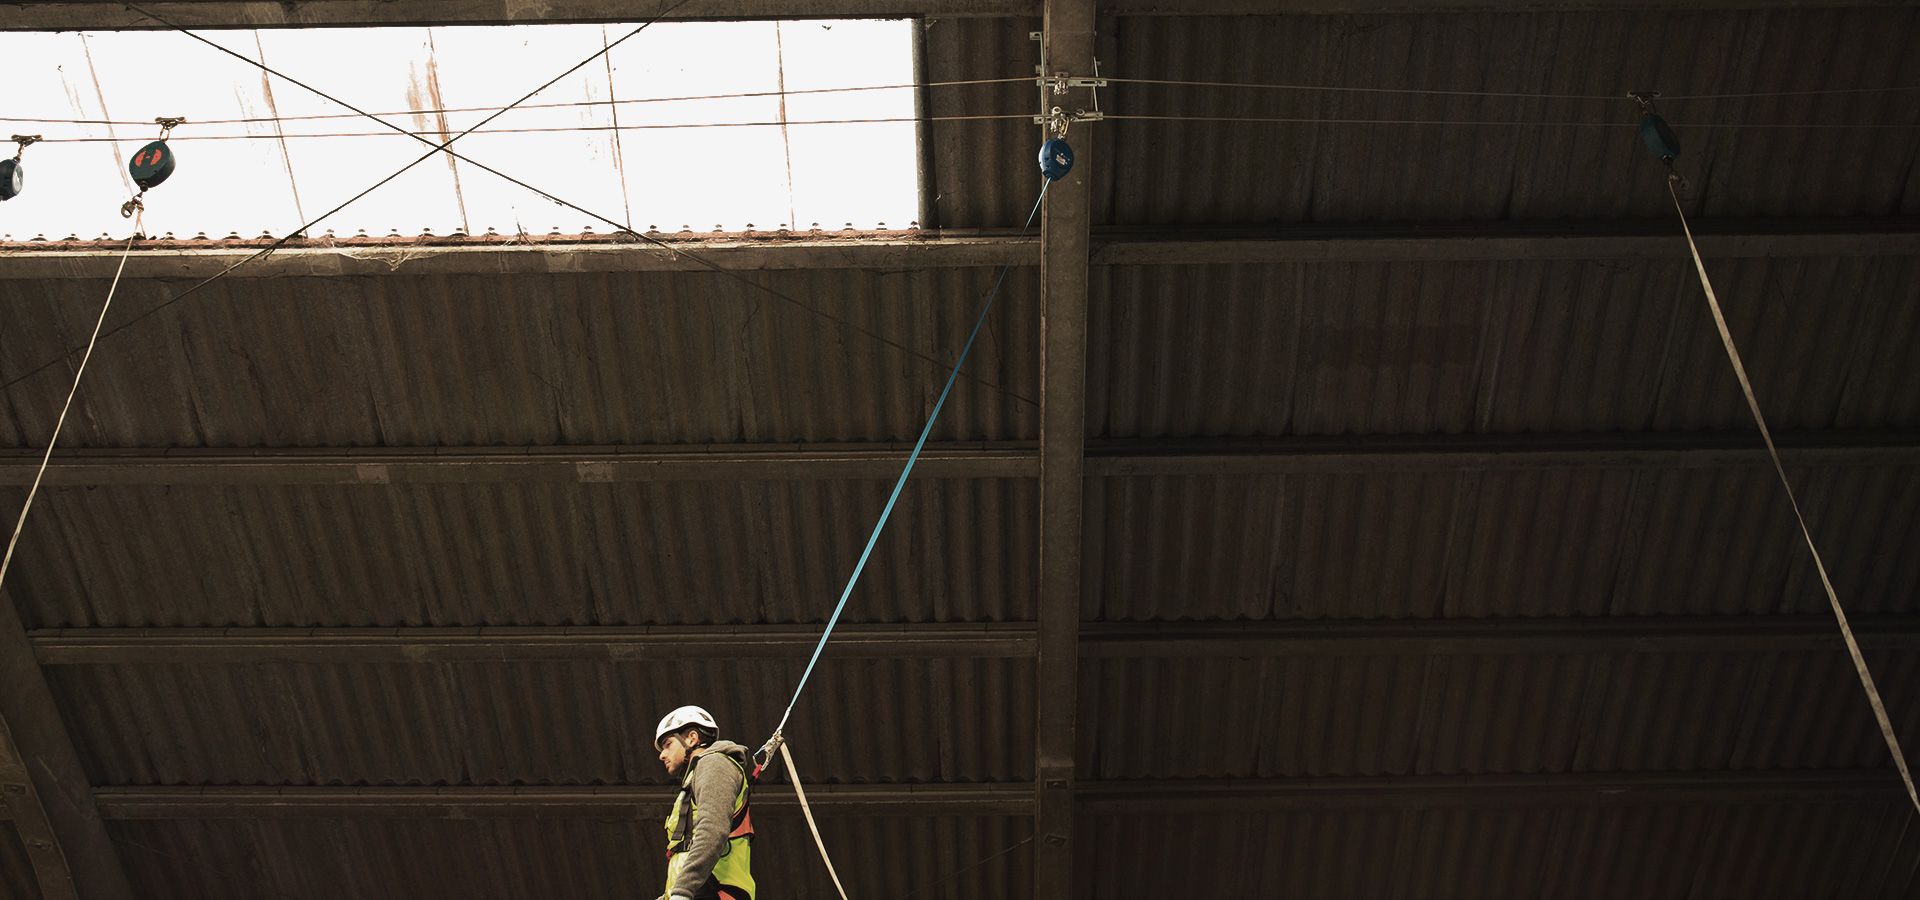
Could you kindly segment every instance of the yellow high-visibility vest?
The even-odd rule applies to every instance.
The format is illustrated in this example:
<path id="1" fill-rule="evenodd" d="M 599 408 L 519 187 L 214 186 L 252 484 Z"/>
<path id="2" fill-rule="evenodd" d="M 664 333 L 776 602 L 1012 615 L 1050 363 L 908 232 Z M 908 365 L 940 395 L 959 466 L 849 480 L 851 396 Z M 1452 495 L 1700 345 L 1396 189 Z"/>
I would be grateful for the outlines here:
<path id="1" fill-rule="evenodd" d="M 666 876 L 666 895 L 673 894 L 681 863 L 690 842 L 697 809 L 691 786 L 695 766 L 700 760 L 719 756 L 742 771 L 741 785 L 732 803 L 728 839 L 712 869 L 711 878 L 720 887 L 731 888 L 752 898 L 756 887 L 751 871 L 751 840 L 754 833 L 749 808 L 749 786 L 744 766 L 731 756 L 723 753 L 705 753 L 689 761 L 680 792 L 666 821 L 668 862 Z M 697 892 L 701 885 L 692 885 L 693 892 Z"/>

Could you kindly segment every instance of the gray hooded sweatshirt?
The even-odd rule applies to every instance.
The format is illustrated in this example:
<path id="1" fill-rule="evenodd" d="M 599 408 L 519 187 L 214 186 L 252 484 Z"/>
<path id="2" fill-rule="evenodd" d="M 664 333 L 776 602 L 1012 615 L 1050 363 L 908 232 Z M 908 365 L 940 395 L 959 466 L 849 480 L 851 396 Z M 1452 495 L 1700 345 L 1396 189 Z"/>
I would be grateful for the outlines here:
<path id="1" fill-rule="evenodd" d="M 693 825 L 672 898 L 691 898 L 709 880 L 714 865 L 727 845 L 733 801 L 745 777 L 743 770 L 751 768 L 751 753 L 746 747 L 730 741 L 718 740 L 708 747 L 689 773 L 690 783 L 696 808 Z M 737 767 L 717 759 L 709 760 L 703 757 L 725 754 L 741 764 Z"/>

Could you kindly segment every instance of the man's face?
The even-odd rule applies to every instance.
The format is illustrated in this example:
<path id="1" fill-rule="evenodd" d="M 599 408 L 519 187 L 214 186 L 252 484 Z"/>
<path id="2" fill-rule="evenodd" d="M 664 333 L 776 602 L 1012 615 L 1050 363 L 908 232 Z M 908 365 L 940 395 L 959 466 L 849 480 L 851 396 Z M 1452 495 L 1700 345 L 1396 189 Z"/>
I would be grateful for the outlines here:
<path id="1" fill-rule="evenodd" d="M 660 745 L 659 758 L 669 776 L 678 775 L 688 760 L 689 750 L 684 733 L 667 736 Z"/>

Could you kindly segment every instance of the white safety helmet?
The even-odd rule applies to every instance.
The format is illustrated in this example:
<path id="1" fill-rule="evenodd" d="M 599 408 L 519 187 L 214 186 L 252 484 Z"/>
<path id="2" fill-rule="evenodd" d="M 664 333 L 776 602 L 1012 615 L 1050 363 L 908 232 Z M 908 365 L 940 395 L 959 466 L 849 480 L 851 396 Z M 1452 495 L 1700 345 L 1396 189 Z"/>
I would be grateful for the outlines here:
<path id="1" fill-rule="evenodd" d="M 655 745 L 658 749 L 663 738 L 670 734 L 680 732 L 692 727 L 699 727 L 718 732 L 718 726 L 712 715 L 701 707 L 689 705 L 674 710 L 661 719 L 656 729 Z"/>

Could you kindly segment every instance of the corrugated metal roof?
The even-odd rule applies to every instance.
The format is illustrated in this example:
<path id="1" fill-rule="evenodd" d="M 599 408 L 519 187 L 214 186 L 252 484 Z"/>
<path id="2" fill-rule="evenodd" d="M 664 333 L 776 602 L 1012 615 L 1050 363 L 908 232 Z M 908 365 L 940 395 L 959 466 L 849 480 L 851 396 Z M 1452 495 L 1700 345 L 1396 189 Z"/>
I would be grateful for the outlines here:
<path id="1" fill-rule="evenodd" d="M 1088 414 L 1090 434 L 1110 437 L 1388 433 L 1744 429 L 1752 427 L 1682 244 L 1676 238 L 1674 259 L 1111 267 L 1095 269 L 1089 319 Z M 1901 258 L 1744 259 L 1709 262 L 1735 335 L 1773 428 L 1910 427 L 1920 423 L 1920 379 L 1906 352 L 1920 336 L 1920 262 Z"/>
<path id="2" fill-rule="evenodd" d="M 1893 803 L 1768 802 L 1763 800 L 1714 805 L 1692 803 L 1570 806 L 1305 809 L 1281 813 L 1082 817 L 1079 870 L 1091 896 L 1125 898 L 1168 896 L 1577 898 L 1678 897 L 1802 898 L 1815 896 L 1892 898 L 1909 896 L 1916 883 L 1900 863 L 1920 847 L 1915 838 L 1899 843 L 1907 810 Z"/>
<path id="3" fill-rule="evenodd" d="M 800 660 L 729 660 L 702 665 L 683 661 L 351 664 L 145 665 L 62 667 L 46 670 L 92 780 L 99 785 L 380 785 L 659 784 L 664 780 L 647 730 L 661 713 L 695 699 L 713 711 L 729 737 L 754 745 L 777 723 L 799 673 Z M 827 659 L 786 731 L 811 783 L 1018 782 L 1032 778 L 1033 662 L 1025 659 Z"/>
<path id="4" fill-rule="evenodd" d="M 1115 180 L 1113 219 L 1120 223 L 1418 220 L 1661 216 L 1669 209 L 1656 165 L 1631 134 L 1638 116 L 1625 91 L 1658 89 L 1670 95 L 1911 85 L 1920 77 L 1909 48 L 1920 36 L 1920 20 L 1911 10 L 1641 11 L 1618 13 L 1512 13 L 1114 20 L 1114 61 L 1102 69 L 1115 77 L 1447 90 L 1537 92 L 1621 98 L 1594 102 L 1383 94 L 1188 89 L 1117 85 L 1100 99 L 1109 110 L 1148 115 L 1362 119 L 1526 120 L 1615 123 L 1615 127 L 1295 126 L 1113 122 L 1101 136 Z M 1898 93 L 1664 103 L 1683 140 L 1682 171 L 1694 179 L 1694 210 L 1709 215 L 1853 215 L 1916 211 L 1911 170 L 1916 132 L 1724 129 L 1704 127 L 1717 122 L 1920 124 L 1920 111 Z"/>
<path id="5" fill-rule="evenodd" d="M 996 272 L 969 270 L 748 273 L 816 313 L 709 273 L 328 278 L 225 281 L 102 344 L 62 441 L 65 446 L 300 447 L 756 442 L 914 439 L 948 371 L 882 342 L 890 341 L 937 361 L 957 358 Z M 935 440 L 1032 439 L 1037 433 L 1037 395 L 1037 289 L 1032 269 L 1011 274 L 966 369 L 979 382 L 962 379 L 935 432 Z M 10 283 L 14 301 L 0 307 L 0 327 L 12 345 L 0 373 L 10 378 L 85 342 L 107 288 L 103 281 L 61 280 Z M 64 399 L 62 365 L 0 397 L 0 441 L 9 446 L 42 446 Z M 123 286 L 115 302 L 115 322 L 154 307 L 181 287 L 139 280 Z"/>
<path id="6" fill-rule="evenodd" d="M 237 900 L 327 898 L 629 898 L 657 893 L 663 882 L 660 823 L 650 816 L 643 819 L 485 819 L 464 821 L 379 819 L 139 821 L 109 823 L 131 877 L 149 900 Z M 840 874 L 851 894 L 896 897 L 921 888 L 923 898 L 1023 896 L 1031 882 L 1031 851 L 1025 846 L 974 870 L 965 867 L 1027 837 L 1031 830 L 1026 820 L 1000 817 L 852 817 L 817 813 L 828 846 L 859 850 L 840 858 Z M 798 815 L 756 812 L 755 876 L 769 896 L 833 897 L 834 893 Z"/>
<path id="7" fill-rule="evenodd" d="M 1076 846 L 1082 883 L 1091 897 L 1140 898 L 1185 894 L 1195 896 L 1240 894 L 1255 897 L 1383 897 L 1394 845 L 1393 834 L 1400 814 L 1389 809 L 1338 813 L 1226 814 L 1205 817 L 1180 815 L 1141 817 L 1082 816 Z"/>
<path id="8" fill-rule="evenodd" d="M 1566 468 L 1452 473 L 1375 471 L 1324 474 L 1128 476 L 1089 480 L 1085 618 L 1098 621 L 1128 620 L 1824 613 L 1827 605 L 1772 470 L 1758 463 L 1724 468 Z M 1859 613 L 1920 611 L 1920 558 L 1914 551 L 1914 519 L 1920 506 L 1920 468 L 1905 466 L 1837 466 L 1789 469 L 1846 607 Z"/>
<path id="9" fill-rule="evenodd" d="M 1920 63 L 1907 49 L 1920 40 L 1920 17 L 1911 8 L 1754 10 L 1175 17 L 1132 16 L 1100 21 L 1101 74 L 1120 78 L 1454 91 L 1541 93 L 1619 98 L 1583 101 L 1114 84 L 1099 95 L 1107 114 L 1186 117 L 1591 122 L 1593 127 L 1442 126 L 1123 121 L 1080 126 L 1087 159 L 1098 160 L 1092 212 L 1096 224 L 1136 225 L 1664 217 L 1670 212 L 1659 169 L 1632 134 L 1638 111 L 1624 96 L 1628 90 L 1661 90 L 1669 96 L 1901 86 L 1920 83 Z M 1723 128 L 1716 123 L 1918 125 L 1920 110 L 1903 93 L 1666 101 L 1661 108 L 1680 133 L 1693 213 L 1718 216 L 1878 215 L 1920 212 L 1920 192 L 1911 165 L 1920 142 L 1916 129 Z M 938 221 L 944 227 L 1017 226 L 1031 200 L 1038 129 L 1028 124 L 960 122 L 934 126 Z M 1039 50 L 1025 35 L 1037 22 L 980 19 L 935 21 L 926 29 L 929 78 L 934 80 L 1025 75 Z M 1039 110 L 1036 88 L 1004 84 L 934 101 L 934 114 Z"/>
<path id="10" fill-rule="evenodd" d="M 1457 891 L 1483 898 L 1539 896 L 1542 871 L 1547 865 L 1553 825 L 1562 813 L 1549 809 L 1512 809 L 1493 811 L 1477 809 L 1441 808 L 1401 812 L 1388 896 L 1409 897 L 1424 891 Z M 1482 854 L 1499 854 L 1511 864 L 1491 868 L 1478 864 Z"/>
<path id="11" fill-rule="evenodd" d="M 937 366 L 712 274 L 615 273 L 234 279 L 104 345 L 65 443 L 93 447 L 529 446 L 910 440 L 945 372 Z M 671 624 L 804 623 L 822 620 L 887 489 L 881 481 L 57 487 L 43 494 L 8 592 L 30 626 Z M 1678 246 L 1674 260 L 1344 263 L 1096 268 L 1089 322 L 1087 419 L 1094 438 L 1636 431 L 1750 428 Z M 1768 468 L 1620 464 L 1602 467 L 1109 476 L 1087 480 L 1084 618 L 1112 622 L 1825 613 Z M 1838 644 L 1831 651 L 1561 652 L 1085 659 L 1080 666 L 1079 778 L 1092 780 L 1879 769 L 1886 760 Z M 660 785 L 641 725 L 696 691 L 739 734 L 774 722 L 797 663 L 520 662 L 54 666 L 48 674 L 92 778 L 110 785 Z M 1451 802 L 1413 791 L 1394 802 L 1224 816 L 1080 814 L 1079 885 L 1088 896 L 1911 896 L 1919 842 L 1895 806 L 1727 793 L 1729 801 Z M 1458 118 L 1510 114 L 1620 121 L 1615 129 L 1103 124 L 1089 128 L 1096 223 L 1151 225 L 1665 216 L 1657 174 L 1632 140 L 1627 105 L 1115 87 L 1101 96 L 1109 112 Z M 1104 74 L 1484 90 L 1723 92 L 1919 83 L 1920 11 L 1899 9 L 1131 19 L 1100 23 Z M 222 819 L 110 823 L 135 882 L 154 898 L 632 896 L 658 883 L 658 826 L 649 815 L 584 819 Z M 1920 275 L 1912 258 L 1710 260 L 1776 429 L 1920 428 Z M 1025 782 L 1031 780 L 1036 667 L 1028 659 L 835 659 L 825 665 L 791 729 L 804 767 L 821 783 Z M 1666 105 L 1685 137 L 1697 211 L 1716 216 L 1914 215 L 1916 131 L 1705 131 L 1700 118 L 1910 122 L 1920 112 L 1887 95 Z M 998 622 L 1036 619 L 1038 490 L 1032 479 L 916 480 L 847 615 L 847 622 Z M 1850 611 L 1920 612 L 1920 467 L 1871 464 L 1792 469 Z M 956 351 L 993 271 L 785 271 L 749 275 L 938 360 Z M 822 820 L 858 895 L 902 895 L 1031 835 L 1025 818 L 827 816 Z M 1031 201 L 1034 128 L 1023 123 L 936 123 L 928 133 L 937 226 L 1017 226 Z M 1007 392 L 963 383 L 936 440 L 1033 440 L 1039 349 L 1035 276 L 1017 272 L 970 369 Z M 1 379 L 53 356 L 90 327 L 104 282 L 19 280 L 0 309 Z M 931 80 L 1025 74 L 1035 20 L 935 20 L 925 24 Z M 800 824 L 777 813 L 763 822 L 762 877 L 786 896 L 827 893 Z M 0 407 L 0 446 L 42 442 L 58 402 L 59 367 Z M 1871 656 L 1907 745 L 1920 747 L 1920 652 Z M 1033 877 L 1026 847 L 959 875 L 953 897 L 1026 896 Z M 935 91 L 933 115 L 1029 110 L 1035 88 L 1010 84 Z M 161 284 L 123 285 L 121 317 L 161 302 Z M 0 839 L 0 890 L 20 881 L 17 846 Z"/>
<path id="12" fill-rule="evenodd" d="M 1448 562 L 1447 529 L 1457 488 L 1452 475 L 1425 473 L 1379 473 L 1363 476 L 1185 475 L 1108 478 L 1090 482 L 1086 505 L 1089 538 L 1086 549 L 1085 617 L 1096 621 L 1404 615 L 1433 614 L 1444 597 L 1441 578 Z"/>
<path id="13" fill-rule="evenodd" d="M 1762 10 L 1294 15 L 1223 17 L 1123 17 L 1100 20 L 1100 73 L 1116 78 L 1602 96 L 1621 100 L 1542 100 L 1113 84 L 1099 95 L 1109 115 L 1608 123 L 1594 127 L 1413 127 L 1405 125 L 1258 125 L 1113 121 L 1080 127 L 1095 176 L 1092 210 L 1095 225 L 1270 225 L 1274 223 L 1664 217 L 1670 209 L 1657 164 L 1638 145 L 1628 90 L 1661 90 L 1672 96 L 1920 84 L 1920 61 L 1907 51 L 1920 37 L 1915 10 Z M 1911 168 L 1920 130 L 1724 129 L 1715 123 L 1920 125 L 1920 109 L 1896 92 L 1724 100 L 1673 100 L 1662 106 L 1685 144 L 1679 168 L 1692 179 L 1692 212 L 1701 215 L 1883 215 L 1920 211 Z M 1030 199 L 1037 128 L 1021 123 L 943 123 L 933 126 L 940 226 L 1017 226 Z M 1007 19 L 942 19 L 927 26 L 927 70 L 932 80 L 1007 77 L 1010 59 L 1040 59 L 1026 33 L 1038 24 Z M 933 99 L 934 115 L 1038 109 L 1037 89 L 1000 83 Z"/>
<path id="14" fill-rule="evenodd" d="M 928 122 L 922 133 L 927 170 L 923 178 L 923 207 L 929 210 L 922 224 L 946 228 L 1016 227 L 1024 222 L 1041 183 L 1037 163 L 1040 129 L 1015 119 Z M 1039 18 L 929 18 L 924 21 L 923 77 L 930 83 L 1031 76 L 1040 60 L 1040 44 L 1028 35 L 1042 27 Z M 926 93 L 924 114 L 937 117 L 1039 113 L 1037 86 L 1008 83 L 948 87 Z"/>
<path id="15" fill-rule="evenodd" d="M 665 624 L 810 623 L 825 621 L 892 486 L 885 481 L 645 482 L 641 483 L 65 488 L 43 490 L 7 588 L 30 626 Z M 1035 616 L 1037 485 L 1029 479 L 919 479 L 909 484 L 843 619 L 849 622 L 946 621 L 1031 621 Z"/>
<path id="16" fill-rule="evenodd" d="M 820 527 L 822 521 L 870 522 L 887 494 L 884 481 L 57 488 L 45 491 L 9 589 L 31 627 L 269 625 L 273 626 L 808 623 L 822 621 L 864 539 L 859 529 Z M 1129 476 L 1089 480 L 1085 617 L 1098 621 L 1237 619 L 1819 613 L 1826 607 L 1770 471 L 1756 463 L 1735 468 L 1539 469 L 1521 471 Z M 1036 486 L 1022 479 L 930 479 L 911 483 L 847 615 L 847 622 L 1030 622 L 1034 617 Z M 1890 465 L 1792 469 L 1847 606 L 1857 612 L 1912 612 L 1920 575 L 1910 527 L 1920 505 L 1920 469 Z"/>
<path id="17" fill-rule="evenodd" d="M 758 274 L 782 292 L 852 325 L 841 325 L 716 275 L 694 273 L 296 278 L 226 282 L 104 343 L 65 439 L 66 446 L 303 447 L 912 440 L 945 374 L 938 365 L 885 345 L 874 333 L 937 360 L 956 355 L 994 273 L 985 268 L 889 273 L 834 270 Z M 1100 437 L 1687 429 L 1751 427 L 1679 243 L 1673 261 L 1426 262 L 1096 268 L 1089 326 L 1087 420 Z M 1920 427 L 1920 378 L 1904 350 L 1920 338 L 1920 264 L 1910 257 L 1741 260 L 1712 263 L 1733 327 L 1775 428 Z M 1021 440 L 1037 436 L 1037 386 L 1038 320 L 1032 275 L 1015 274 L 979 345 L 934 436 L 943 440 Z M 58 355 L 85 335 L 105 286 L 84 279 L 15 282 L 20 301 L 0 309 L 0 324 L 17 344 L 0 374 L 12 375 Z M 13 447 L 42 443 L 62 398 L 57 368 L 6 393 L 0 438 Z M 153 281 L 129 282 L 116 303 L 127 317 L 169 295 Z"/>
<path id="18" fill-rule="evenodd" d="M 1754 653 L 1581 653 L 1514 655 L 1381 656 L 1359 654 L 1274 658 L 1089 659 L 1082 665 L 1079 767 L 1085 778 L 1299 777 L 1567 772 L 1878 768 L 1885 764 L 1885 748 L 1837 637 L 1834 652 Z M 1920 653 L 1887 651 L 1872 657 L 1889 713 L 1912 742 L 1920 737 Z"/>
<path id="19" fill-rule="evenodd" d="M 1789 803 L 1732 800 L 1722 804 L 1594 810 L 1556 817 L 1550 872 L 1543 884 L 1545 895 L 1575 897 L 1657 896 L 1683 885 L 1695 895 L 1735 897 L 1903 897 L 1902 874 L 1893 868 L 1902 856 L 1898 823 L 1906 813 L 1891 804 Z"/>

